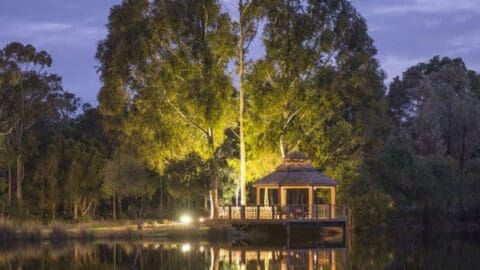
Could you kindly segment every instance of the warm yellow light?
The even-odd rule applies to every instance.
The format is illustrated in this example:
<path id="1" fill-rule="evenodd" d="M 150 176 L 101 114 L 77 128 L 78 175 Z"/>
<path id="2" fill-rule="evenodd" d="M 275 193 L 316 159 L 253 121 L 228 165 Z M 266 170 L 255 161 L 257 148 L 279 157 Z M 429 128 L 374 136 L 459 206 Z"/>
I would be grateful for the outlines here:
<path id="1" fill-rule="evenodd" d="M 205 218 L 201 217 L 198 219 L 200 223 L 203 223 L 205 220 Z"/>
<path id="2" fill-rule="evenodd" d="M 189 252 L 191 249 L 191 247 L 189 243 L 185 243 L 187 244 L 183 244 L 181 248 L 182 252 Z"/>
<path id="3" fill-rule="evenodd" d="M 192 217 L 188 215 L 182 215 L 180 218 L 180 223 L 183 224 L 188 224 L 192 223 Z"/>

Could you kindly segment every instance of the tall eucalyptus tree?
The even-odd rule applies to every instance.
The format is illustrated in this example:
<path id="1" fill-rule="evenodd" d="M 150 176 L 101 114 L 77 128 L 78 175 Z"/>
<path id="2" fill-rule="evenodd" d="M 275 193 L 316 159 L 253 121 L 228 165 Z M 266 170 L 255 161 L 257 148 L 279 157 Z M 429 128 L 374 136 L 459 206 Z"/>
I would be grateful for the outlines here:
<path id="1" fill-rule="evenodd" d="M 162 1 L 126 1 L 122 4 L 113 8 L 110 16 L 109 35 L 99 46 L 98 58 L 102 64 L 101 72 L 104 85 L 99 97 L 101 111 L 117 119 L 122 119 L 122 131 L 128 145 L 152 167 L 161 173 L 169 160 L 182 158 L 192 152 L 197 152 L 205 159 L 211 160 L 210 190 L 211 214 L 215 217 L 219 212 L 217 168 L 218 152 L 224 138 L 225 130 L 235 125 L 233 110 L 234 103 L 234 91 L 231 79 L 226 73 L 227 64 L 231 61 L 234 54 L 235 46 L 232 24 L 228 15 L 222 12 L 219 2 L 214 0 L 192 1 L 188 0 Z M 123 20 L 128 13 L 128 20 Z"/>
<path id="2" fill-rule="evenodd" d="M 76 109 L 78 102 L 75 96 L 63 90 L 60 76 L 47 72 L 52 63 L 50 55 L 44 51 L 38 51 L 31 45 L 24 45 L 17 42 L 6 45 L 0 52 L 0 112 L 1 122 L 7 132 L 7 140 L 10 151 L 14 156 L 14 161 L 8 161 L 10 193 L 13 182 L 10 168 L 15 165 L 16 199 L 22 201 L 22 188 L 25 177 L 25 161 L 31 153 L 28 149 L 27 141 L 31 140 L 31 130 L 38 124 L 42 122 L 57 122 L 68 118 Z"/>

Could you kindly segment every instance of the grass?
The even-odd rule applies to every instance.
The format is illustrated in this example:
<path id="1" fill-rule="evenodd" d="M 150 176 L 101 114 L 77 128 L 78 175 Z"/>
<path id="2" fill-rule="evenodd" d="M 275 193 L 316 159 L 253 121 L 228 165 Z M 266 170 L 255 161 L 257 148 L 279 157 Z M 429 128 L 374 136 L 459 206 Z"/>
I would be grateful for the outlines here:
<path id="1" fill-rule="evenodd" d="M 123 239 L 142 239 L 187 240 L 199 239 L 216 240 L 222 240 L 229 239 L 232 235 L 230 227 L 210 227 L 194 225 L 180 225 L 167 221 L 163 221 L 147 220 L 142 227 L 142 231 L 138 231 L 134 220 L 104 221 L 96 221 L 80 223 L 61 223 L 57 222 L 46 225 L 37 221 L 22 221 L 6 219 L 0 219 L 0 242 L 5 243 L 10 243 L 16 241 L 28 241 L 33 242 L 47 240 L 54 242 L 58 242 L 72 240 L 89 240 L 104 239 L 108 240 Z"/>

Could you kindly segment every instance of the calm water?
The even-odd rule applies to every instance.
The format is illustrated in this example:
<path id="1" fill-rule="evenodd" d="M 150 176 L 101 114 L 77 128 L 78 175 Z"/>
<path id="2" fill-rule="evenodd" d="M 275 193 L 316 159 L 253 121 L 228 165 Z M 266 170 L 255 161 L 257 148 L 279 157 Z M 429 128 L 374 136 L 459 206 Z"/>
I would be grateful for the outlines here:
<path id="1" fill-rule="evenodd" d="M 358 237 L 347 246 L 334 246 L 302 247 L 300 242 L 294 248 L 286 248 L 279 246 L 261 246 L 221 244 L 210 244 L 203 242 L 162 243 L 154 241 L 130 242 L 107 242 L 87 243 L 75 242 L 57 245 L 51 243 L 29 244 L 12 246 L 2 243 L 0 250 L 0 269 L 161 269 L 291 269 L 452 269 L 480 269 L 480 244 L 473 240 L 447 240 L 443 239 L 415 240 L 400 238 L 392 240 L 387 236 Z"/>

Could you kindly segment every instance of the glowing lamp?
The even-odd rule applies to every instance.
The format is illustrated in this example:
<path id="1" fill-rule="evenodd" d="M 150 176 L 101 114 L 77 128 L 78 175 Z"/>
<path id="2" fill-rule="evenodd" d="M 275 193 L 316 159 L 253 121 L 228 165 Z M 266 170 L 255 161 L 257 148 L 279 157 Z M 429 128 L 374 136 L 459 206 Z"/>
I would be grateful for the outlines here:
<path id="1" fill-rule="evenodd" d="M 192 217 L 188 215 L 182 215 L 180 218 L 180 223 L 183 224 L 187 225 L 188 224 L 192 223 Z"/>
<path id="2" fill-rule="evenodd" d="M 185 243 L 187 244 L 183 244 L 181 248 L 182 252 L 189 252 L 191 249 L 191 247 L 189 243 Z"/>

